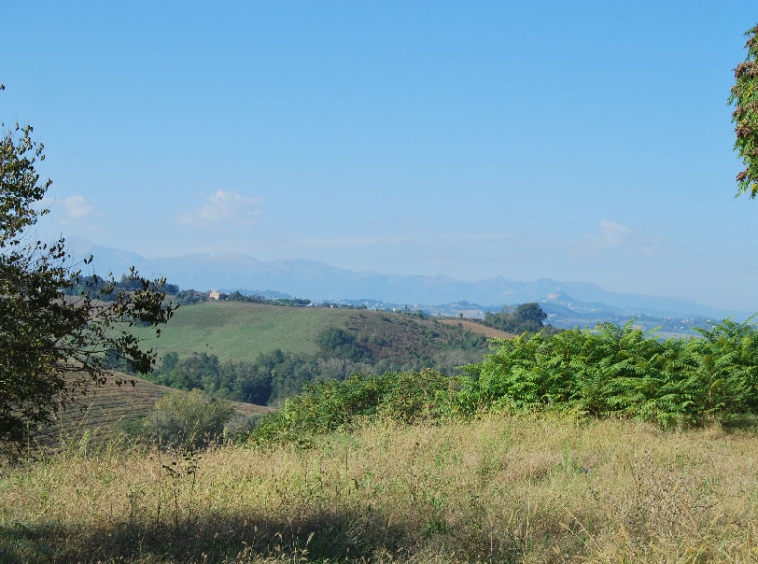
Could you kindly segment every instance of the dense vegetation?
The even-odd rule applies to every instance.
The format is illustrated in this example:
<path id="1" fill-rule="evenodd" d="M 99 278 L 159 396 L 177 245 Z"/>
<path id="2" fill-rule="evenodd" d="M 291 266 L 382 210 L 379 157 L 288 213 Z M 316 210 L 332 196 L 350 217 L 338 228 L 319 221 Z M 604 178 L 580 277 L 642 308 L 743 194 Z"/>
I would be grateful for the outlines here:
<path id="1" fill-rule="evenodd" d="M 745 32 L 748 39 L 745 45 L 747 52 L 746 59 L 734 68 L 735 83 L 731 89 L 729 103 L 735 106 L 732 118 L 735 128 L 736 138 L 734 148 L 742 159 L 746 169 L 737 174 L 738 194 L 749 193 L 751 198 L 755 198 L 758 193 L 758 24 Z"/>
<path id="2" fill-rule="evenodd" d="M 480 363 L 466 368 L 471 377 L 462 379 L 462 390 L 456 396 L 458 403 L 466 410 L 514 408 L 569 410 L 593 416 L 613 415 L 646 419 L 665 425 L 675 423 L 698 424 L 709 418 L 758 413 L 758 330 L 748 322 L 740 324 L 727 320 L 708 329 L 700 329 L 701 338 L 659 340 L 654 334 L 644 333 L 629 323 L 622 327 L 603 323 L 595 331 L 575 329 L 554 335 L 534 334 L 499 343 L 499 349 Z"/>
<path id="3" fill-rule="evenodd" d="M 467 330 L 441 325 L 420 326 L 413 320 L 397 314 L 382 314 L 377 323 L 353 324 L 350 330 L 328 326 L 315 336 L 318 352 L 311 354 L 286 352 L 279 349 L 260 354 L 253 362 L 221 360 L 215 354 L 197 353 L 181 359 L 176 352 L 165 353 L 159 368 L 147 378 L 160 384 L 183 390 L 200 389 L 216 397 L 265 405 L 276 403 L 301 391 L 306 383 L 335 379 L 340 381 L 354 374 L 375 376 L 387 372 L 400 372 L 432 368 L 446 375 L 454 375 L 459 367 L 481 358 L 489 348 L 483 337 Z"/>
<path id="4" fill-rule="evenodd" d="M 582 416 L 631 418 L 653 422 L 664 427 L 698 425 L 710 420 L 730 424 L 741 418 L 758 416 L 758 331 L 754 325 L 727 320 L 709 329 L 701 329 L 702 338 L 661 340 L 628 324 L 622 327 L 606 323 L 593 330 L 576 329 L 555 334 L 537 333 L 525 334 L 512 340 L 497 340 L 498 349 L 482 361 L 466 367 L 466 375 L 450 379 L 430 370 L 414 373 L 389 373 L 374 377 L 355 376 L 343 382 L 330 381 L 308 386 L 304 393 L 288 400 L 281 411 L 270 417 L 253 432 L 255 440 L 267 442 L 296 438 L 300 441 L 309 434 L 324 432 L 367 419 L 388 418 L 404 421 L 466 417 L 487 412 L 552 411 Z"/>
<path id="5" fill-rule="evenodd" d="M 123 274 L 118 280 L 102 278 L 96 275 L 84 275 L 80 273 L 73 276 L 68 285 L 59 288 L 60 294 L 71 296 L 88 296 L 99 301 L 112 302 L 120 292 L 135 292 L 143 289 L 143 282 L 141 278 L 133 273 Z M 159 290 L 165 294 L 174 294 L 179 292 L 179 287 L 174 284 L 163 283 Z M 150 291 L 158 290 L 155 283 L 149 283 L 147 287 Z"/>
<path id="6" fill-rule="evenodd" d="M 189 392 L 176 392 L 166 395 L 157 402 L 153 411 L 144 423 L 140 430 L 163 448 L 188 448 L 193 450 L 206 447 L 222 438 L 226 426 L 235 415 L 235 410 L 228 401 L 214 399 L 196 389 Z"/>
<path id="7" fill-rule="evenodd" d="M 290 298 L 269 298 L 256 294 L 248 295 L 235 291 L 228 294 L 222 293 L 218 293 L 216 298 L 211 297 L 211 292 L 201 292 L 194 289 L 180 290 L 177 287 L 172 299 L 176 305 L 190 305 L 217 300 L 237 302 L 241 302 L 294 307 L 304 307 L 311 304 L 310 299 Z"/>

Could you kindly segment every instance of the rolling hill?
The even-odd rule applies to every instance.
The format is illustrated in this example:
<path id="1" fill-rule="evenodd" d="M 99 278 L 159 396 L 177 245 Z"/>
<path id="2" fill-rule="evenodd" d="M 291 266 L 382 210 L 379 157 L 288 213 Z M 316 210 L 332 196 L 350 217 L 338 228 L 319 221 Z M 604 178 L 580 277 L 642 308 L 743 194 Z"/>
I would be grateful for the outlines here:
<path id="1" fill-rule="evenodd" d="M 136 334 L 147 339 L 146 344 L 153 347 L 160 357 L 169 352 L 175 352 L 182 358 L 198 353 L 214 354 L 222 361 L 253 362 L 259 355 L 277 350 L 297 354 L 313 355 L 320 351 L 316 337 L 326 329 L 335 328 L 348 332 L 378 360 L 386 359 L 398 364 L 420 356 L 432 356 L 443 349 L 478 349 L 483 355 L 488 349 L 484 334 L 472 332 L 471 327 L 455 320 L 445 324 L 436 319 L 400 313 L 343 308 L 287 307 L 241 302 L 207 302 L 180 307 L 170 322 L 162 329 L 160 339 L 151 339 L 148 329 L 136 329 Z"/>

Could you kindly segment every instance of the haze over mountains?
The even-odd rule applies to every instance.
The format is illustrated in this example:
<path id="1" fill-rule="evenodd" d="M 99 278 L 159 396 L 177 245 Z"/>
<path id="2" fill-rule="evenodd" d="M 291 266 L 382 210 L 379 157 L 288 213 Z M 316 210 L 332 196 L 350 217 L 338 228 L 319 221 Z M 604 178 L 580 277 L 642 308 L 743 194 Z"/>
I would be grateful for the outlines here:
<path id="1" fill-rule="evenodd" d="M 462 302 L 477 304 L 491 310 L 503 306 L 535 301 L 542 303 L 548 312 L 566 310 L 592 317 L 604 313 L 620 316 L 697 317 L 718 319 L 730 316 L 740 319 L 747 317 L 750 312 L 718 311 L 693 301 L 676 298 L 610 292 L 590 283 L 557 281 L 548 279 L 524 282 L 499 277 L 475 281 L 458 280 L 442 276 L 387 275 L 376 272 L 355 272 L 308 260 L 280 260 L 265 262 L 240 254 L 202 254 L 150 259 L 126 251 L 96 246 L 85 240 L 68 241 L 75 258 L 80 259 L 92 253 L 94 260 L 91 268 L 101 275 L 111 271 L 117 276 L 133 264 L 144 277 L 165 276 L 168 281 L 185 289 L 257 292 L 273 291 L 316 301 L 368 300 L 412 306 L 448 304 Z"/>

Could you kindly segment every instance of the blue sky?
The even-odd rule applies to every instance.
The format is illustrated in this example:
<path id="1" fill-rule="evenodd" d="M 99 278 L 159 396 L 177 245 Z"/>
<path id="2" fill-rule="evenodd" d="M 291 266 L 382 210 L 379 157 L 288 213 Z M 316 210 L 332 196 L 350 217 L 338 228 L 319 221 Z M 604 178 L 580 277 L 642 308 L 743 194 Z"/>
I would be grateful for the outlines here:
<path id="1" fill-rule="evenodd" d="M 743 33 L 758 21 L 754 0 L 553 0 L 481 2 L 306 2 L 15 2 L 3 7 L 2 122 L 30 122 L 48 154 L 42 171 L 54 181 L 47 198 L 53 212 L 37 225 L 41 236 L 83 237 L 98 245 L 128 250 L 150 258 L 198 253 L 244 253 L 260 259 L 310 259 L 349 269 L 408 274 L 441 274 L 468 281 L 496 276 L 525 281 L 541 278 L 591 282 L 613 291 L 684 297 L 718 308 L 758 311 L 758 202 L 734 197 L 740 163 L 732 149 L 734 138 L 727 99 L 735 65 L 745 58 Z"/>

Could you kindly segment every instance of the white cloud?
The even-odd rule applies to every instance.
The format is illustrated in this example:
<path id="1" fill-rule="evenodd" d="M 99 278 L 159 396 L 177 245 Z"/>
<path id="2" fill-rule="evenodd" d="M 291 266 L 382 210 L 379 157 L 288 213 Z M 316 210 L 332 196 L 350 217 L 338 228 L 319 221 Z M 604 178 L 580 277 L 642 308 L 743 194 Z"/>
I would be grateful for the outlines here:
<path id="1" fill-rule="evenodd" d="M 503 233 L 496 233 L 492 232 L 488 233 L 466 233 L 462 232 L 460 233 L 440 233 L 437 237 L 442 240 L 458 241 L 463 242 L 472 242 L 476 243 L 485 242 L 491 242 L 507 240 L 509 236 Z"/>
<path id="2" fill-rule="evenodd" d="M 81 195 L 72 195 L 58 201 L 59 209 L 63 212 L 63 216 L 60 221 L 67 224 L 78 222 L 98 214 L 89 202 Z"/>
<path id="3" fill-rule="evenodd" d="M 638 239 L 638 234 L 633 233 L 628 227 L 616 222 L 607 220 L 602 220 L 597 224 L 595 232 L 573 241 L 568 240 L 565 243 L 570 251 L 571 257 L 580 258 L 601 254 L 608 251 L 619 250 L 624 247 L 628 247 L 634 243 L 634 239 Z"/>
<path id="4" fill-rule="evenodd" d="M 581 258 L 611 252 L 651 256 L 663 256 L 671 253 L 671 244 L 657 233 L 661 228 L 650 227 L 633 229 L 614 221 L 603 220 L 598 223 L 596 232 L 574 241 L 567 242 L 567 246 L 571 255 L 576 258 Z"/>
<path id="5" fill-rule="evenodd" d="M 590 246 L 593 250 L 598 251 L 606 250 L 616 248 L 625 244 L 628 240 L 630 233 L 629 228 L 616 222 L 603 220 L 598 223 L 599 233 L 590 237 Z"/>
<path id="6" fill-rule="evenodd" d="M 64 212 L 69 219 L 74 220 L 80 220 L 92 214 L 94 210 L 84 197 L 79 195 L 75 195 L 64 198 L 62 202 Z"/>
<path id="7" fill-rule="evenodd" d="M 261 202 L 260 198 L 249 198 L 229 190 L 219 190 L 208 198 L 207 202 L 197 209 L 176 217 L 176 223 L 182 225 L 206 226 L 219 223 L 238 225 L 247 225 L 252 224 L 255 218 L 260 215 L 260 211 L 257 209 Z"/>
<path id="8" fill-rule="evenodd" d="M 355 248 L 373 246 L 385 244 L 392 245 L 404 244 L 410 242 L 411 238 L 405 235 L 392 235 L 394 236 L 379 237 L 363 236 L 336 238 L 317 238 L 301 239 L 297 241 L 300 244 L 313 247 L 342 248 Z"/>

